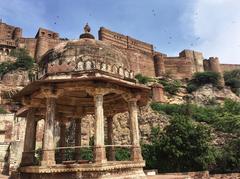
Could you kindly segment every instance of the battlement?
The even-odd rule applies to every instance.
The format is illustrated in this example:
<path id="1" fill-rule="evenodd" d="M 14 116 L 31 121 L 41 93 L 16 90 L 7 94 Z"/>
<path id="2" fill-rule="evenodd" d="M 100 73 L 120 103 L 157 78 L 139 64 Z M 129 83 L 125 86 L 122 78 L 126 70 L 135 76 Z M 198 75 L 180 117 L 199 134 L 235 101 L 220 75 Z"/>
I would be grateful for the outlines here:
<path id="1" fill-rule="evenodd" d="M 11 40 L 17 39 L 22 37 L 22 30 L 21 28 L 6 24 L 7 23 L 0 22 L 0 39 Z"/>
<path id="2" fill-rule="evenodd" d="M 36 38 L 42 37 L 52 39 L 59 39 L 59 34 L 53 31 L 47 30 L 49 29 L 40 28 L 39 29 L 35 37 Z"/>
<path id="3" fill-rule="evenodd" d="M 126 49 L 131 49 L 141 51 L 146 53 L 153 54 L 153 45 L 139 40 L 133 38 L 129 36 L 126 36 L 122 34 L 111 31 L 103 27 L 101 27 L 99 31 L 99 40 L 106 41 L 118 47 Z"/>

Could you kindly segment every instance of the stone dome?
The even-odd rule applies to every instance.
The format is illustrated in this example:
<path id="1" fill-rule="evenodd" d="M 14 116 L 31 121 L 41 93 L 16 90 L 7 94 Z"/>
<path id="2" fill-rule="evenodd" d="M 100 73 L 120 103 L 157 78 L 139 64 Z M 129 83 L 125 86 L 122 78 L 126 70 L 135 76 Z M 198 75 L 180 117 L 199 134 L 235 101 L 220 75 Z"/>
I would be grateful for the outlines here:
<path id="1" fill-rule="evenodd" d="M 74 72 L 91 70 L 95 69 L 104 71 L 115 74 L 118 74 L 125 77 L 133 78 L 133 73 L 130 69 L 130 66 L 126 55 L 119 49 L 112 45 L 102 41 L 88 38 L 80 38 L 79 40 L 75 40 L 64 42 L 58 45 L 54 48 L 49 51 L 44 55 L 39 63 L 40 69 L 48 73 L 69 72 Z"/>

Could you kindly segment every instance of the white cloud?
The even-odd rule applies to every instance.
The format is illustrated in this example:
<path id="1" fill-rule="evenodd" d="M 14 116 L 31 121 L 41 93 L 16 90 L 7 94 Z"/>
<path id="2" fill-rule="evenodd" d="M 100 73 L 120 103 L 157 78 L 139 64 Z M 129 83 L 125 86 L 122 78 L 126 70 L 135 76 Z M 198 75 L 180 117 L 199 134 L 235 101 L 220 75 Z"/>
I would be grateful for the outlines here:
<path id="1" fill-rule="evenodd" d="M 0 9 L 0 18 L 2 18 L 4 22 L 9 23 L 7 24 L 17 25 L 23 27 L 24 27 L 23 31 L 30 29 L 29 31 L 35 30 L 40 26 L 46 27 L 47 25 L 46 21 L 44 19 L 45 10 L 44 5 L 41 1 L 29 0 L 11 0 L 9 1 L 5 0 L 1 0 Z M 30 35 L 28 31 L 27 33 L 29 35 Z"/>
<path id="2" fill-rule="evenodd" d="M 221 63 L 236 63 L 240 64 L 240 10 L 239 12 L 240 6 L 240 1 L 236 0 L 198 0 L 194 6 L 194 11 L 191 17 L 191 20 L 193 24 L 193 30 L 195 36 L 201 39 L 199 43 L 196 48 L 203 52 L 205 57 L 214 56 L 219 56 Z"/>

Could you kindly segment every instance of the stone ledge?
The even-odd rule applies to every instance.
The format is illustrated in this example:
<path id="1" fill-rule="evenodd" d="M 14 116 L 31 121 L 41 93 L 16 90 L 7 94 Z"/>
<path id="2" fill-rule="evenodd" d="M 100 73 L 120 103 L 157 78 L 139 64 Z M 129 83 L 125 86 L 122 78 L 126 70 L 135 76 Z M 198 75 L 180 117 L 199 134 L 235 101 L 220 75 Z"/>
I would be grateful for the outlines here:
<path id="1" fill-rule="evenodd" d="M 72 172 L 83 172 L 96 171 L 96 172 L 100 171 L 100 172 L 113 170 L 118 169 L 124 169 L 143 168 L 145 165 L 145 161 L 110 161 L 112 162 L 100 163 L 78 164 L 71 164 L 67 165 L 59 164 L 52 166 L 31 166 L 23 167 L 19 168 L 19 171 L 23 173 L 53 173 Z"/>

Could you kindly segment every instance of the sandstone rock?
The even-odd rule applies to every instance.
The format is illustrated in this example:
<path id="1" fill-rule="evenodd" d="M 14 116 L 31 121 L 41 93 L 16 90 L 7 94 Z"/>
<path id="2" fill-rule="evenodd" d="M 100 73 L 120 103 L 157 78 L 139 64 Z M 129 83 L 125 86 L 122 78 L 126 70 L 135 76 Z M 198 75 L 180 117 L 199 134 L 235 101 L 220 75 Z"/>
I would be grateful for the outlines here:
<path id="1" fill-rule="evenodd" d="M 27 85 L 29 81 L 28 73 L 27 71 L 23 71 L 17 70 L 19 71 L 13 71 L 8 73 L 3 76 L 2 83 L 7 86 L 23 86 Z"/>
<path id="2" fill-rule="evenodd" d="M 218 103 L 222 103 L 225 99 L 231 99 L 236 101 L 240 101 L 240 99 L 236 94 L 232 92 L 230 88 L 226 87 L 222 88 L 224 89 L 219 89 L 210 84 L 200 87 L 197 91 L 196 91 L 192 93 L 193 101 L 195 103 L 205 105 L 211 103 L 211 101 L 214 101 Z"/>

